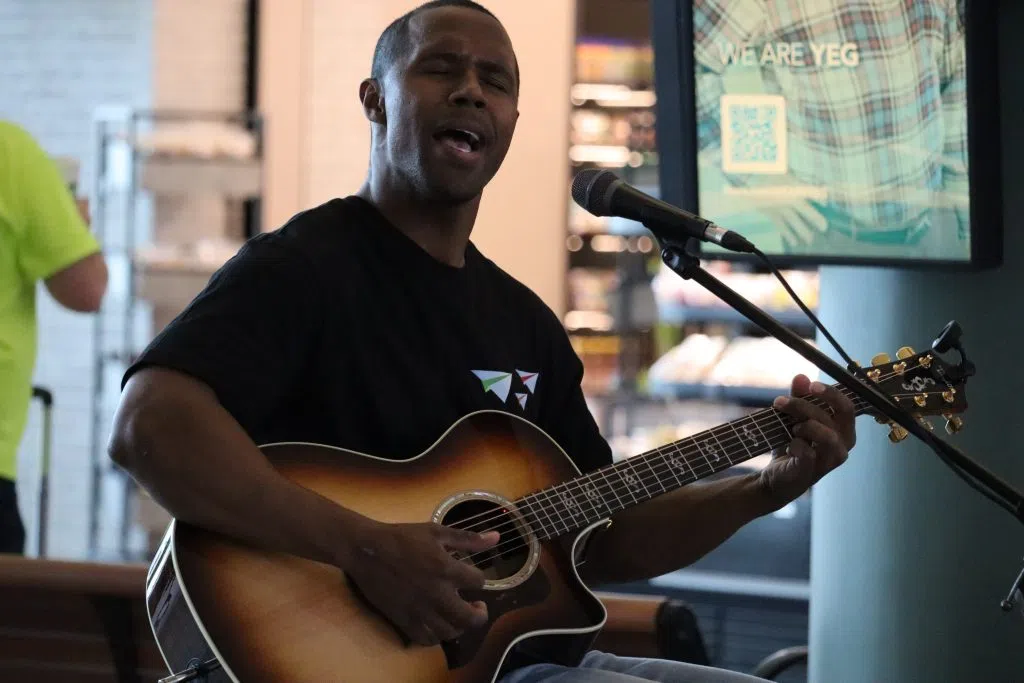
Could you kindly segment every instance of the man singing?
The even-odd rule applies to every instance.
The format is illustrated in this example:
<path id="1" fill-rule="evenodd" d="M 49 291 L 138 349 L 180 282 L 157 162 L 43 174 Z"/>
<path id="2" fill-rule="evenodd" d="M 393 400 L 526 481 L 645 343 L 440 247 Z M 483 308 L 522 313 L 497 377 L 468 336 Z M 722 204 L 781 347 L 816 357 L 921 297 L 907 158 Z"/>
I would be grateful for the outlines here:
<path id="1" fill-rule="evenodd" d="M 519 68 L 508 34 L 491 12 L 469 0 L 444 0 L 423 5 L 396 20 L 380 36 L 370 72 L 358 91 L 372 139 L 368 176 L 357 193 L 308 209 L 274 232 L 253 238 L 178 318 L 161 332 L 127 374 L 109 453 L 176 518 L 265 548 L 335 565 L 346 573 L 367 600 L 415 645 L 433 646 L 487 620 L 486 606 L 465 601 L 458 591 L 484 586 L 480 570 L 452 559 L 447 550 L 481 551 L 498 539 L 425 523 L 385 524 L 341 507 L 278 475 L 256 445 L 287 440 L 325 444 L 392 459 L 407 459 L 427 450 L 455 421 L 474 411 L 499 409 L 524 417 L 553 437 L 584 473 L 610 463 L 613 457 L 586 406 L 580 384 L 584 370 L 556 316 L 538 297 L 481 254 L 470 240 L 483 190 L 502 164 L 518 121 Z M 853 406 L 838 393 L 800 376 L 776 406 L 800 420 L 789 449 L 760 474 L 686 487 L 616 516 L 613 526 L 593 537 L 580 571 L 590 584 L 649 578 L 686 566 L 723 542 L 743 524 L 786 505 L 846 458 L 855 441 Z M 573 668 L 537 661 L 506 674 L 503 682 L 752 681 L 744 675 L 670 662 L 631 660 L 592 651 Z M 516 384 L 498 391 L 481 380 L 504 368 Z M 811 393 L 825 399 L 830 412 L 795 397 Z"/>

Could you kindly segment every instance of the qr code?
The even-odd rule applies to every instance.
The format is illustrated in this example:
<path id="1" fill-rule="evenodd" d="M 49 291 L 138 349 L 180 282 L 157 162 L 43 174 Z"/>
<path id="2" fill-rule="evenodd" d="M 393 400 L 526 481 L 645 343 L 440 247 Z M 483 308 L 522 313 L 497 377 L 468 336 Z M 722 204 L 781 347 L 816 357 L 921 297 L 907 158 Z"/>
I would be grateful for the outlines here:
<path id="1" fill-rule="evenodd" d="M 788 170 L 785 98 L 775 95 L 724 95 L 721 99 L 722 170 L 727 173 L 770 174 L 782 174 Z"/>

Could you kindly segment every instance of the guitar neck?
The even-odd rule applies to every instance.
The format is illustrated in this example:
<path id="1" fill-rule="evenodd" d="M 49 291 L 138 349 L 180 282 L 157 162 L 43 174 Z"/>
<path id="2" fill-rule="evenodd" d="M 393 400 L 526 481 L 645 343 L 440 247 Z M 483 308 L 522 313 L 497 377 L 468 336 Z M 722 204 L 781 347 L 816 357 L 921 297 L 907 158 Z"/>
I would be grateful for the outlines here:
<path id="1" fill-rule="evenodd" d="M 540 538 L 552 538 L 583 529 L 612 515 L 776 449 L 786 447 L 792 439 L 792 428 L 796 422 L 792 417 L 773 408 L 768 408 L 604 467 L 567 482 L 532 493 L 515 502 Z M 853 402 L 857 416 L 867 411 L 868 403 L 840 385 L 833 385 Z M 824 400 L 808 396 L 809 402 L 827 409 Z"/>

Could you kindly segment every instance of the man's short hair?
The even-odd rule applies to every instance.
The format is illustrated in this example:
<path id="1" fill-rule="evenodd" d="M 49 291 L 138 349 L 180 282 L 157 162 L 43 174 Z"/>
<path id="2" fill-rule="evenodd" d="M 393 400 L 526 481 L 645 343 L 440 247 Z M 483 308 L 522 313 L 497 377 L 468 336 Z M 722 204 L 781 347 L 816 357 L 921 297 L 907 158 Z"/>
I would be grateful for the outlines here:
<path id="1" fill-rule="evenodd" d="M 480 4 L 471 0 L 431 0 L 411 10 L 392 22 L 382 33 L 378 39 L 373 56 L 371 68 L 371 77 L 376 79 L 381 80 L 397 60 L 401 58 L 408 48 L 409 36 L 409 29 L 412 19 L 423 12 L 433 9 L 450 7 L 471 9 L 482 13 L 500 22 L 492 12 Z M 518 65 L 516 65 L 516 76 L 518 81 Z"/>

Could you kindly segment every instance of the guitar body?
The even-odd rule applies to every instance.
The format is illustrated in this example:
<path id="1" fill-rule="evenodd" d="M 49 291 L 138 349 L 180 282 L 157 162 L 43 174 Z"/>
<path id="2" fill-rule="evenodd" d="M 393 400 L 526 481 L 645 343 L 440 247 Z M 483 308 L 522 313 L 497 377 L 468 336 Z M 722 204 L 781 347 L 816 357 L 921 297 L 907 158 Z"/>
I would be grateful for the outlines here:
<path id="1" fill-rule="evenodd" d="M 487 566 L 488 586 L 466 599 L 482 599 L 488 604 L 490 623 L 454 642 L 432 647 L 406 645 L 398 633 L 359 597 L 339 569 L 288 555 L 266 552 L 189 525 L 172 522 L 153 561 L 147 581 L 147 604 L 154 635 L 171 673 L 216 658 L 221 666 L 204 680 L 240 683 L 477 683 L 496 681 L 509 668 L 514 648 L 541 646 L 547 659 L 574 665 L 590 646 L 607 617 L 604 606 L 579 579 L 571 554 L 589 531 L 603 523 L 592 524 L 576 536 L 571 546 L 530 536 L 527 518 L 516 517 L 515 529 L 503 534 L 500 545 L 518 540 L 518 551 Z M 412 460 L 392 461 L 341 449 L 309 444 L 273 444 L 261 449 L 282 475 L 348 508 L 382 522 L 454 522 L 461 518 L 499 512 L 517 498 L 579 476 L 579 471 L 552 439 L 532 424 L 507 413 L 486 411 L 469 415 L 452 426 L 432 447 Z"/>

